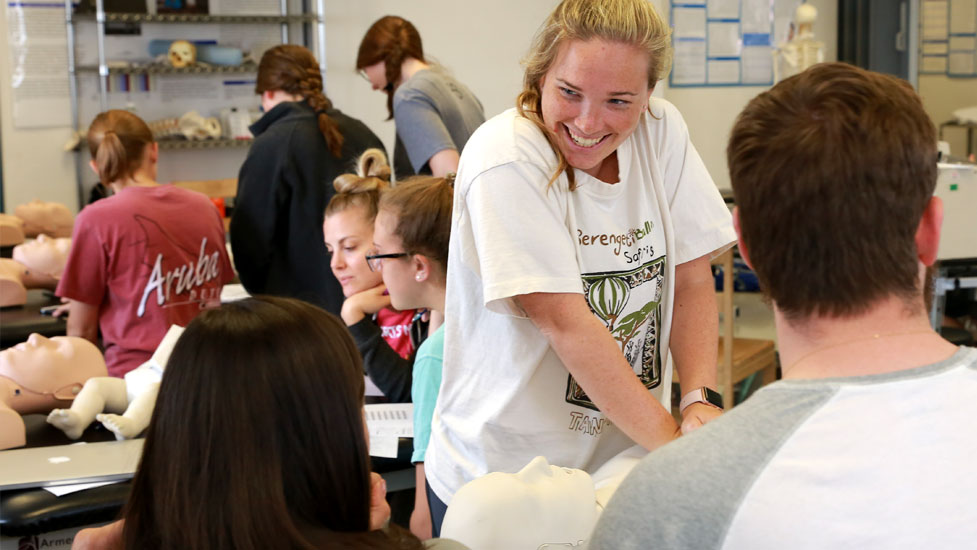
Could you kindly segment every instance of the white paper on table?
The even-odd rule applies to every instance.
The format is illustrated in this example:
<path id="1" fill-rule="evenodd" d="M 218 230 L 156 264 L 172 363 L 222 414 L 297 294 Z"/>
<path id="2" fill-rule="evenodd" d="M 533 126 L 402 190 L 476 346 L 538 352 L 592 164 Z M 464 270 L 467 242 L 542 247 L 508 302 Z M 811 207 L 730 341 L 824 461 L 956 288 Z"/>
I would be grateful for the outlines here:
<path id="1" fill-rule="evenodd" d="M 242 284 L 225 284 L 222 289 L 220 299 L 222 303 L 226 303 L 246 299 L 251 295 L 247 292 Z"/>
<path id="2" fill-rule="evenodd" d="M 49 487 L 44 487 L 44 489 L 58 497 L 77 492 L 101 486 L 117 483 L 120 481 L 104 481 L 102 482 L 81 483 L 79 484 L 64 485 Z"/>
<path id="3" fill-rule="evenodd" d="M 398 445 L 399 441 L 398 437 L 392 436 L 377 436 L 371 435 L 369 442 L 369 450 L 371 456 L 386 458 L 397 458 L 398 452 Z"/>
<path id="4" fill-rule="evenodd" d="M 708 41 L 708 57 L 734 57 L 740 55 L 740 39 L 738 23 L 722 22 L 709 22 L 708 27 L 709 38 Z"/>
<path id="5" fill-rule="evenodd" d="M 706 44 L 704 40 L 677 40 L 674 45 L 674 60 L 672 72 L 672 84 L 704 84 L 706 80 Z"/>
<path id="6" fill-rule="evenodd" d="M 368 430 L 371 437 L 378 436 L 413 437 L 413 403 L 399 403 L 395 404 L 365 404 L 365 412 Z"/>

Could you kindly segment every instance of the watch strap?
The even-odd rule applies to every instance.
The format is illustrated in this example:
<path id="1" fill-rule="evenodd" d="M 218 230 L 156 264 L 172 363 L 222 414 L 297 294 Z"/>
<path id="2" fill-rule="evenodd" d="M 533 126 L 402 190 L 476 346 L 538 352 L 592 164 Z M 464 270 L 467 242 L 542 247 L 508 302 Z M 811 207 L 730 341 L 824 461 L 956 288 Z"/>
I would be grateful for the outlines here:
<path id="1" fill-rule="evenodd" d="M 682 398 L 679 406 L 680 412 L 685 410 L 689 406 L 696 403 L 703 403 L 717 408 L 723 410 L 723 401 L 722 396 L 719 392 L 707 387 L 700 387 L 685 394 Z"/>

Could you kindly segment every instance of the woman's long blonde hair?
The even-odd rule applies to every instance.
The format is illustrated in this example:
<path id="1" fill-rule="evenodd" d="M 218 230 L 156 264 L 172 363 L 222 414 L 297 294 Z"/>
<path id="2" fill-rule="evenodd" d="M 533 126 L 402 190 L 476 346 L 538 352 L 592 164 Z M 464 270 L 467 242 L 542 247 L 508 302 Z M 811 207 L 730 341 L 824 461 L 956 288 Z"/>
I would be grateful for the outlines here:
<path id="1" fill-rule="evenodd" d="M 530 120 L 543 131 L 558 159 L 558 168 L 549 181 L 550 186 L 566 170 L 571 192 L 576 186 L 573 171 L 568 169 L 568 163 L 543 122 L 541 104 L 541 81 L 554 62 L 563 43 L 572 40 L 586 41 L 594 38 L 631 45 L 647 53 L 649 59 L 648 80 L 649 89 L 666 76 L 671 66 L 672 55 L 670 27 L 647 0 L 564 0 L 554 10 L 537 32 L 529 52 L 523 62 L 525 69 L 523 88 L 515 103 L 520 115 Z"/>

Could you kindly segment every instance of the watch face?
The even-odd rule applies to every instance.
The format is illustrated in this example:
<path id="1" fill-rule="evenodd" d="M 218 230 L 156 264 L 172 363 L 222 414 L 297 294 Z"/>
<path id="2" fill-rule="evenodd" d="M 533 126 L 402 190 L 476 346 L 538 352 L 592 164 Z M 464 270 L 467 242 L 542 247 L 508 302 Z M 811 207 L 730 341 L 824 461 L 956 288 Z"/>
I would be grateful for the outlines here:
<path id="1" fill-rule="evenodd" d="M 705 397 L 708 402 L 713 405 L 721 409 L 723 408 L 723 400 L 722 395 L 718 392 L 707 387 L 703 388 Z"/>

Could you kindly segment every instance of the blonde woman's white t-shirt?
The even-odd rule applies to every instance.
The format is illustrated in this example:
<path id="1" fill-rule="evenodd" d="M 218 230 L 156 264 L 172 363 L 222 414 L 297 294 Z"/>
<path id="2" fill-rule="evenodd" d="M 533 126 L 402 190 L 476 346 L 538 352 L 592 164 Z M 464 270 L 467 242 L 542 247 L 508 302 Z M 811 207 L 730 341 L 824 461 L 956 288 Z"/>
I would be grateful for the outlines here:
<path id="1" fill-rule="evenodd" d="M 603 415 L 578 386 L 548 342 L 514 302 L 516 296 L 533 293 L 582 293 L 593 311 L 619 343 L 634 372 L 665 407 L 669 407 L 671 368 L 667 360 L 675 266 L 725 247 L 735 239 L 728 210 L 689 138 L 687 127 L 674 105 L 653 97 L 650 109 L 657 119 L 644 112 L 634 134 L 617 148 L 620 182 L 608 185 L 576 169 L 577 190 L 569 192 L 566 173 L 547 186 L 557 164 L 554 152 L 539 129 L 511 109 L 484 123 L 466 145 L 456 182 L 447 282 L 444 369 L 426 462 L 426 475 L 433 490 L 446 504 L 465 482 L 493 471 L 516 472 L 539 454 L 552 464 L 592 471 L 633 443 Z"/>

